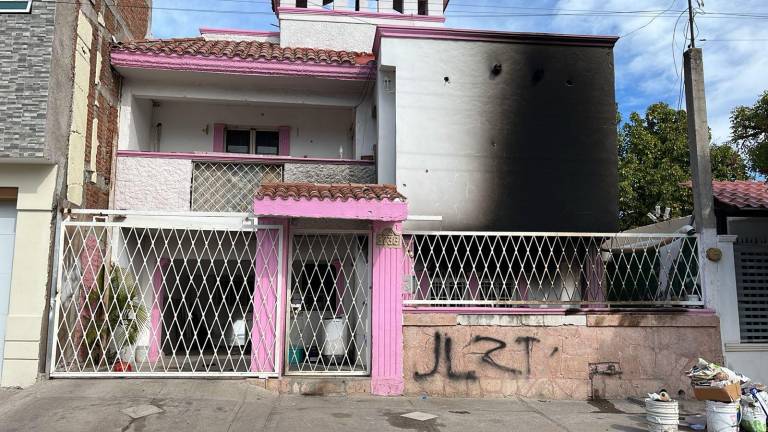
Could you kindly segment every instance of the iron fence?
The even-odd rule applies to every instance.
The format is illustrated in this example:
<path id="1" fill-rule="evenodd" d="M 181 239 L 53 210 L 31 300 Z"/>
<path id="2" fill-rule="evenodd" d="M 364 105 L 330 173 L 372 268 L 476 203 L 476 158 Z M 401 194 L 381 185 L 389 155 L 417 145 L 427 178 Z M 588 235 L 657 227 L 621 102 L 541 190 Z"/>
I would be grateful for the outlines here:
<path id="1" fill-rule="evenodd" d="M 193 162 L 191 201 L 191 210 L 199 212 L 249 212 L 252 206 L 255 193 L 260 184 L 267 182 L 283 182 L 284 165 L 235 162 Z"/>
<path id="2" fill-rule="evenodd" d="M 232 226 L 209 221 L 187 225 L 172 218 L 131 223 L 116 217 L 108 221 L 64 221 L 61 228 L 57 290 L 50 364 L 52 376 L 84 376 L 231 375 L 276 376 L 282 356 L 276 348 L 282 311 L 279 286 L 282 254 L 282 227 L 245 223 Z"/>
<path id="3" fill-rule="evenodd" d="M 405 267 L 409 270 L 405 281 L 406 305 L 509 307 L 517 306 L 548 307 L 589 306 L 594 307 L 703 306 L 696 236 L 671 234 L 486 232 L 439 232 L 413 231 L 404 233 Z"/>

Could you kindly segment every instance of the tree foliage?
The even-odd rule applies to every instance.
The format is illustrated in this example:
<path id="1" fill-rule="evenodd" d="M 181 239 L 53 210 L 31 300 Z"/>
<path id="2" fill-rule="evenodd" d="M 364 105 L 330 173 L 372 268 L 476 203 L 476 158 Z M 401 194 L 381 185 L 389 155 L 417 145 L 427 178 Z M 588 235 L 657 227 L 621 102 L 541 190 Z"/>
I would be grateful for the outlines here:
<path id="1" fill-rule="evenodd" d="M 768 91 L 765 91 L 758 99 L 752 107 L 740 106 L 732 110 L 730 118 L 731 124 L 731 143 L 735 145 L 747 155 L 750 167 L 754 171 L 763 175 L 768 175 Z"/>
<path id="2" fill-rule="evenodd" d="M 618 148 L 619 164 L 619 190 L 620 228 L 625 229 L 644 225 L 654 222 L 646 215 L 658 205 L 663 209 L 669 206 L 671 218 L 692 214 L 693 203 L 690 189 L 681 185 L 691 179 L 687 138 L 687 119 L 685 111 L 672 109 L 669 105 L 660 102 L 649 106 L 644 115 L 634 112 L 630 116 L 627 122 L 620 127 Z M 722 180 L 748 179 L 748 172 L 746 163 L 737 151 L 729 145 L 712 145 L 711 150 L 711 158 L 713 166 L 713 178 Z"/>

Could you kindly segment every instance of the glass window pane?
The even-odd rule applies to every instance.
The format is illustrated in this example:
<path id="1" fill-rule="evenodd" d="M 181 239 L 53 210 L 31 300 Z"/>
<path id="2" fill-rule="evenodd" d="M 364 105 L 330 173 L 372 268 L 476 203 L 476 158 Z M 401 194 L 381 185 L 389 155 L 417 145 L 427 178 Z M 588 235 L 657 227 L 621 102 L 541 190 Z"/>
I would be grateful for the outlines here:
<path id="1" fill-rule="evenodd" d="M 256 131 L 256 154 L 271 155 L 279 155 L 279 133 L 276 131 Z"/>
<path id="2" fill-rule="evenodd" d="M 31 1 L 0 1 L 0 12 L 29 12 L 31 3 Z"/>
<path id="3" fill-rule="evenodd" d="M 247 154 L 250 153 L 250 130 L 227 130 L 225 139 L 226 145 L 226 152 Z"/>

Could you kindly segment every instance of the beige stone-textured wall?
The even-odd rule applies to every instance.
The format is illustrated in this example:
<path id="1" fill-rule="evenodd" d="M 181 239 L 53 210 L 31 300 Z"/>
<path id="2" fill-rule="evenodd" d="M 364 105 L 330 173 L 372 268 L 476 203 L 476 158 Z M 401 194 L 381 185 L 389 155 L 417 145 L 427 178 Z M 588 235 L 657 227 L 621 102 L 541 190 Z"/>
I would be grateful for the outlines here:
<path id="1" fill-rule="evenodd" d="M 691 393 L 689 381 L 682 373 L 700 357 L 720 363 L 722 358 L 718 318 L 714 315 L 688 314 L 625 314 L 550 316 L 534 315 L 473 315 L 406 313 L 404 329 L 404 366 L 406 394 L 454 397 L 495 397 L 512 396 L 553 399 L 623 398 L 643 395 L 663 388 L 675 395 L 682 390 L 689 398 Z"/>
<path id="2" fill-rule="evenodd" d="M 190 191 L 192 180 L 192 161 L 181 159 L 173 159 L 129 157 L 117 157 L 115 197 L 114 209 L 126 210 L 190 211 Z"/>

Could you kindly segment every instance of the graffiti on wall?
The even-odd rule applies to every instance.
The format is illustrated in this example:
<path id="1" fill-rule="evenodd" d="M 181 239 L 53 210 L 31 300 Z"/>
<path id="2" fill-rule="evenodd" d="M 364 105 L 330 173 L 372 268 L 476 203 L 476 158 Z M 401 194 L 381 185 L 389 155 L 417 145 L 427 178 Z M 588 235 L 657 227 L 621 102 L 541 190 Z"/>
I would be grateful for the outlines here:
<path id="1" fill-rule="evenodd" d="M 487 336 L 475 335 L 466 346 L 483 343 L 491 343 L 492 347 L 481 353 L 480 361 L 504 372 L 517 376 L 525 375 L 526 377 L 530 376 L 531 368 L 531 354 L 535 344 L 541 341 L 537 338 L 532 336 L 517 337 L 514 342 L 525 347 L 525 371 L 507 365 L 501 364 L 494 359 L 494 353 L 500 353 L 508 347 L 507 343 L 501 340 Z M 464 371 L 455 371 L 453 365 L 453 339 L 447 335 L 441 335 L 440 332 L 435 332 L 434 337 L 433 353 L 434 357 L 432 368 L 425 372 L 414 372 L 414 380 L 423 380 L 439 373 L 441 360 L 444 359 L 446 367 L 445 372 L 448 379 L 455 380 L 466 380 L 473 381 L 478 379 L 476 371 L 472 370 Z"/>

